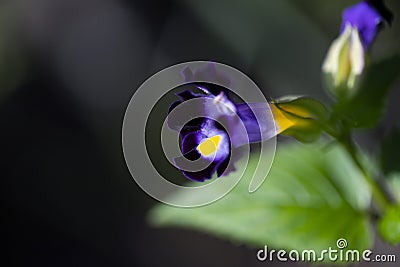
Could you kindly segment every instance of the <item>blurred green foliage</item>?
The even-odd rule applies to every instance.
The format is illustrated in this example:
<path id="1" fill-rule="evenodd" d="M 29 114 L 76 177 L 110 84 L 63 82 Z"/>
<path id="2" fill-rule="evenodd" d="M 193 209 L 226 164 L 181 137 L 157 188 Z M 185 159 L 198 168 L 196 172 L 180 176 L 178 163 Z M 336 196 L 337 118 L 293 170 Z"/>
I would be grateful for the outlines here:
<path id="1" fill-rule="evenodd" d="M 206 206 L 195 208 L 186 209 L 162 205 L 157 206 L 150 212 L 150 220 L 152 224 L 159 226 L 172 225 L 202 230 L 241 243 L 246 243 L 261 246 L 267 244 L 276 248 L 293 249 L 313 249 L 320 251 L 329 247 L 335 247 L 336 239 L 345 238 L 349 244 L 349 249 L 357 249 L 362 250 L 370 247 L 372 242 L 372 234 L 367 212 L 371 195 L 369 190 L 356 166 L 352 164 L 346 153 L 340 146 L 306 145 L 292 143 L 279 146 L 274 163 L 266 181 L 256 193 L 251 194 L 247 193 L 247 184 L 257 161 L 251 160 L 245 175 L 238 185 L 221 200 Z M 179 192 L 172 197 L 185 199 L 197 197 L 192 194 L 183 194 Z"/>
<path id="2" fill-rule="evenodd" d="M 370 128 L 376 126 L 384 112 L 388 94 L 394 83 L 400 75 L 400 55 L 393 55 L 370 65 L 365 71 L 363 79 L 355 95 L 348 99 L 340 99 L 335 107 L 333 116 L 347 122 L 347 127 L 364 128 Z"/>
<path id="3" fill-rule="evenodd" d="M 400 206 L 391 206 L 386 213 L 382 219 L 380 220 L 378 229 L 382 237 L 387 241 L 394 245 L 400 244 Z"/>
<path id="4" fill-rule="evenodd" d="M 390 133 L 383 141 L 381 146 L 380 157 L 380 162 L 382 170 L 386 175 L 393 173 L 400 173 L 400 129 L 393 129 Z"/>
<path id="5" fill-rule="evenodd" d="M 398 203 L 400 203 L 400 172 L 395 172 L 397 173 L 392 173 L 386 177 L 386 179 L 393 195 L 397 202 Z"/>

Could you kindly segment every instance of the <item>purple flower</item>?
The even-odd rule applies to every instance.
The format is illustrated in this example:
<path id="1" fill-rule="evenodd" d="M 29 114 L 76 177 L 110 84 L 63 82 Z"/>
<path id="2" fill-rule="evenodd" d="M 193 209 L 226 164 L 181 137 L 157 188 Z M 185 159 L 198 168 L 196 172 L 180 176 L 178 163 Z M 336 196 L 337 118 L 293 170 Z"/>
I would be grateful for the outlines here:
<path id="1" fill-rule="evenodd" d="M 232 102 L 228 96 L 230 94 L 228 90 L 216 85 L 203 83 L 193 83 L 188 85 L 189 89 L 176 94 L 180 99 L 171 105 L 169 112 L 182 103 L 192 99 L 198 99 L 201 105 L 188 105 L 191 110 L 196 109 L 196 114 L 201 115 L 200 118 L 190 119 L 190 115 L 184 110 L 179 111 L 177 115 L 172 118 L 168 115 L 168 124 L 171 129 L 179 130 L 182 141 L 181 150 L 185 158 L 192 161 L 199 160 L 210 165 L 201 171 L 185 171 L 182 162 L 182 158 L 176 158 L 175 163 L 178 168 L 182 170 L 183 174 L 188 178 L 195 181 L 204 181 L 211 178 L 216 171 L 218 177 L 227 174 L 235 169 L 233 164 L 238 158 L 238 153 L 231 152 L 243 145 L 268 139 L 276 135 L 275 127 L 272 116 L 270 118 L 267 112 L 267 103 L 258 103 L 252 104 Z M 232 155 L 237 155 L 233 159 Z M 181 123 L 188 122 L 184 125 Z M 196 89 L 198 93 L 194 92 Z"/>
<path id="2" fill-rule="evenodd" d="M 392 19 L 392 15 L 383 4 L 383 1 L 363 1 L 355 5 L 348 8 L 343 11 L 343 19 L 341 28 L 341 32 L 338 38 L 334 40 L 329 49 L 322 67 L 323 72 L 327 74 L 329 88 L 335 96 L 341 95 L 344 96 L 351 96 L 356 90 L 359 78 L 363 72 L 365 64 L 365 56 L 366 50 L 370 47 L 382 25 L 385 21 L 390 24 Z"/>
<path id="3" fill-rule="evenodd" d="M 172 104 L 169 109 L 169 113 L 178 105 L 188 100 L 198 98 L 212 100 L 212 106 L 206 104 L 203 106 L 190 106 L 190 109 L 198 109 L 195 113 L 203 116 L 206 118 L 216 118 L 220 121 L 226 124 L 231 135 L 232 143 L 234 147 L 239 147 L 248 143 L 260 142 L 264 139 L 272 137 L 274 133 L 274 123 L 268 115 L 267 111 L 267 103 L 235 103 L 231 101 L 228 95 L 230 94 L 228 90 L 216 85 L 202 83 L 190 84 L 190 90 L 185 90 L 177 94 L 180 99 Z M 188 121 L 185 117 L 185 113 L 181 112 L 179 117 L 175 117 L 171 120 L 168 116 L 168 123 L 170 128 L 175 129 L 179 129 L 181 125 L 180 121 Z M 244 137 L 241 133 L 236 135 L 242 122 L 245 127 L 248 135 Z M 185 126 L 181 131 L 181 136 L 186 133 Z M 193 93 L 197 89 L 200 93 Z M 191 128 L 189 123 L 186 128 Z"/>
<path id="4" fill-rule="evenodd" d="M 348 8 L 343 11 L 343 19 L 341 28 L 341 32 L 345 31 L 346 26 L 349 25 L 357 29 L 362 43 L 365 50 L 371 45 L 374 40 L 376 35 L 384 22 L 391 23 L 392 17 L 391 13 L 384 6 L 382 1 L 364 1 Z"/>
<path id="5" fill-rule="evenodd" d="M 202 182 L 211 178 L 216 171 L 219 178 L 225 171 L 225 174 L 230 161 L 231 149 L 230 140 L 227 133 L 216 121 L 204 118 L 205 119 L 190 122 L 186 126 L 185 133 L 182 138 L 182 152 L 185 158 L 192 161 L 200 160 L 209 166 L 199 171 L 190 171 L 182 170 L 183 174 L 188 178 L 194 181 Z M 175 163 L 178 168 L 183 165 L 181 162 L 181 158 L 176 158 Z"/>

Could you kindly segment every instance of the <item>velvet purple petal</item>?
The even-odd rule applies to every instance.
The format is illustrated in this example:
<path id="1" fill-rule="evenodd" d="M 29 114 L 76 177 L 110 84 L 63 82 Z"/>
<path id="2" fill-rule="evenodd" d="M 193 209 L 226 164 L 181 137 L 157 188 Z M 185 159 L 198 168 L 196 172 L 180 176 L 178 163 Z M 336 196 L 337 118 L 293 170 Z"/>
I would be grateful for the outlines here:
<path id="1" fill-rule="evenodd" d="M 219 165 L 217 162 L 212 162 L 208 167 L 203 170 L 195 172 L 191 172 L 183 170 L 182 172 L 186 178 L 190 179 L 190 180 L 199 182 L 203 182 L 208 179 L 211 179 L 213 175 L 216 171 L 218 169 Z"/>
<path id="2" fill-rule="evenodd" d="M 185 157 L 186 158 L 193 161 L 198 159 L 202 156 L 197 152 L 196 148 L 201 141 L 203 139 L 207 137 L 198 132 L 191 132 L 184 137 L 182 141 L 182 148 L 181 150 Z"/>
<path id="3" fill-rule="evenodd" d="M 244 103 L 236 105 L 238 116 L 240 117 L 240 121 L 231 122 L 232 126 L 231 131 L 231 139 L 233 147 L 238 147 L 250 143 L 261 142 L 269 139 L 276 135 L 275 126 L 272 114 L 268 111 L 267 103 Z M 239 132 L 235 129 L 239 129 L 239 123 L 243 123 L 247 132 L 247 136 L 242 134 L 234 134 Z"/>
<path id="4" fill-rule="evenodd" d="M 191 117 L 188 112 L 185 112 L 185 110 L 182 110 L 178 113 L 174 113 L 173 117 L 169 116 L 167 117 L 167 121 L 169 128 L 176 130 L 180 129 L 183 125 L 184 123 L 189 122 L 187 121 L 191 119 Z M 176 94 L 179 98 L 180 99 L 172 103 L 170 107 L 169 106 L 168 114 L 170 114 L 172 110 L 182 103 L 188 100 L 207 96 L 204 94 L 198 94 L 193 92 L 189 90 L 185 90 Z M 206 116 L 206 114 L 203 105 L 199 105 L 198 102 L 196 106 L 192 105 L 184 108 L 189 108 L 196 114 Z M 198 110 L 196 111 L 193 110 Z"/>
<path id="5" fill-rule="evenodd" d="M 372 43 L 375 37 L 378 32 L 380 26 L 384 19 L 373 7 L 366 2 L 362 2 L 343 10 L 343 20 L 341 28 L 341 31 L 344 31 L 345 25 L 350 24 L 358 29 L 362 43 L 363 43 L 364 49 L 367 49 Z"/>
<path id="6" fill-rule="evenodd" d="M 229 140 L 225 132 L 217 128 L 214 122 L 208 119 L 204 119 L 200 126 L 199 130 L 187 133 L 182 140 L 182 152 L 185 158 L 192 161 L 197 160 L 203 161 L 203 164 L 209 165 L 205 169 L 193 172 L 184 170 L 181 158 L 175 158 L 175 165 L 182 170 L 183 174 L 188 178 L 194 181 L 204 181 L 207 179 L 211 179 L 214 173 L 217 172 L 218 177 L 223 174 L 229 165 L 230 149 Z M 196 149 L 201 142 L 215 135 L 221 135 L 222 139 L 217 151 L 213 157 L 206 157 L 200 154 Z"/>
<path id="7" fill-rule="evenodd" d="M 179 158 L 174 159 L 176 167 L 182 170 L 183 174 L 188 178 L 195 181 L 203 181 L 212 177 L 216 171 L 218 177 L 225 175 L 235 170 L 234 163 L 241 157 L 240 152 L 236 148 L 250 143 L 264 141 L 276 135 L 275 127 L 272 115 L 268 110 L 268 103 L 236 104 L 228 98 L 229 91 L 220 86 L 215 86 L 211 84 L 195 83 L 195 87 L 203 93 L 198 94 L 189 90 L 185 90 L 177 94 L 179 100 L 173 103 L 170 108 L 169 113 L 180 104 L 191 99 L 203 97 L 204 101 L 198 101 L 185 106 L 168 116 L 168 124 L 171 129 L 179 130 L 182 138 L 182 144 L 181 149 L 184 156 Z M 218 134 L 221 138 L 218 144 L 217 152 L 207 155 L 199 152 L 199 143 Z M 186 171 L 184 166 L 188 164 L 187 160 L 192 161 L 198 161 L 203 166 L 209 166 L 199 171 Z M 201 117 L 191 119 L 191 114 L 196 114 Z M 186 70 L 186 75 L 192 75 L 189 70 Z M 231 153 L 233 148 L 236 153 Z M 212 119 L 211 118 L 218 120 L 218 123 Z M 236 158 L 231 158 L 233 154 Z"/>

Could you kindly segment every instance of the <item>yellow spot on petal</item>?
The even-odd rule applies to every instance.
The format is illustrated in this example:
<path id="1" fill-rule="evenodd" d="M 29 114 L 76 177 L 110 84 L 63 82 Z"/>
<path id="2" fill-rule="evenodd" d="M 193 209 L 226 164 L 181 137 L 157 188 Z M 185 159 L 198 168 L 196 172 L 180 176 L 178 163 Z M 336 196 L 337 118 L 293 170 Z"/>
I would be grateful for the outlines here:
<path id="1" fill-rule="evenodd" d="M 208 138 L 199 144 L 197 147 L 198 152 L 202 154 L 204 156 L 208 156 L 216 152 L 218 148 L 219 144 L 221 140 L 221 136 L 219 135 L 215 135 L 215 136 Z"/>

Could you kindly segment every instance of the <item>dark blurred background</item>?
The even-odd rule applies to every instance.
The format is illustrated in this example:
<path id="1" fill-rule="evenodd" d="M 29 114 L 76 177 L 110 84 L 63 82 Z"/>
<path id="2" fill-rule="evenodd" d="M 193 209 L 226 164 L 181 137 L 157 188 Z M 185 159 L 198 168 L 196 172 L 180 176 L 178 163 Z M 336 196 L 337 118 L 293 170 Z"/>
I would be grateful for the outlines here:
<path id="1" fill-rule="evenodd" d="M 328 100 L 321 88 L 320 66 L 330 43 L 337 36 L 341 18 L 341 10 L 357 1 L 273 0 L 236 1 L 230 0 L 210 1 L 183 0 L 145 1 L 111 0 L 1 0 L 0 5 L 0 126 L 2 217 L 3 255 L 0 259 L 1 266 L 239 266 L 266 265 L 257 261 L 255 255 L 256 249 L 215 238 L 201 233 L 177 229 L 156 229 L 149 227 L 146 221 L 146 213 L 156 202 L 139 189 L 131 177 L 124 162 L 121 144 L 121 127 L 125 109 L 136 88 L 154 73 L 173 64 L 195 60 L 213 60 L 230 65 L 248 74 L 268 96 L 277 97 L 289 94 L 307 94 L 324 101 Z M 367 143 L 370 152 L 375 153 L 380 140 L 398 122 L 400 93 L 398 85 L 391 95 L 388 111 L 378 129 L 359 136 L 361 142 Z M 396 16 L 393 27 L 380 32 L 371 55 L 374 60 L 399 51 L 400 46 L 400 24 Z M 400 1 L 388 0 L 387 5 L 399 16 Z M 389 249 L 378 244 L 379 251 Z"/>

